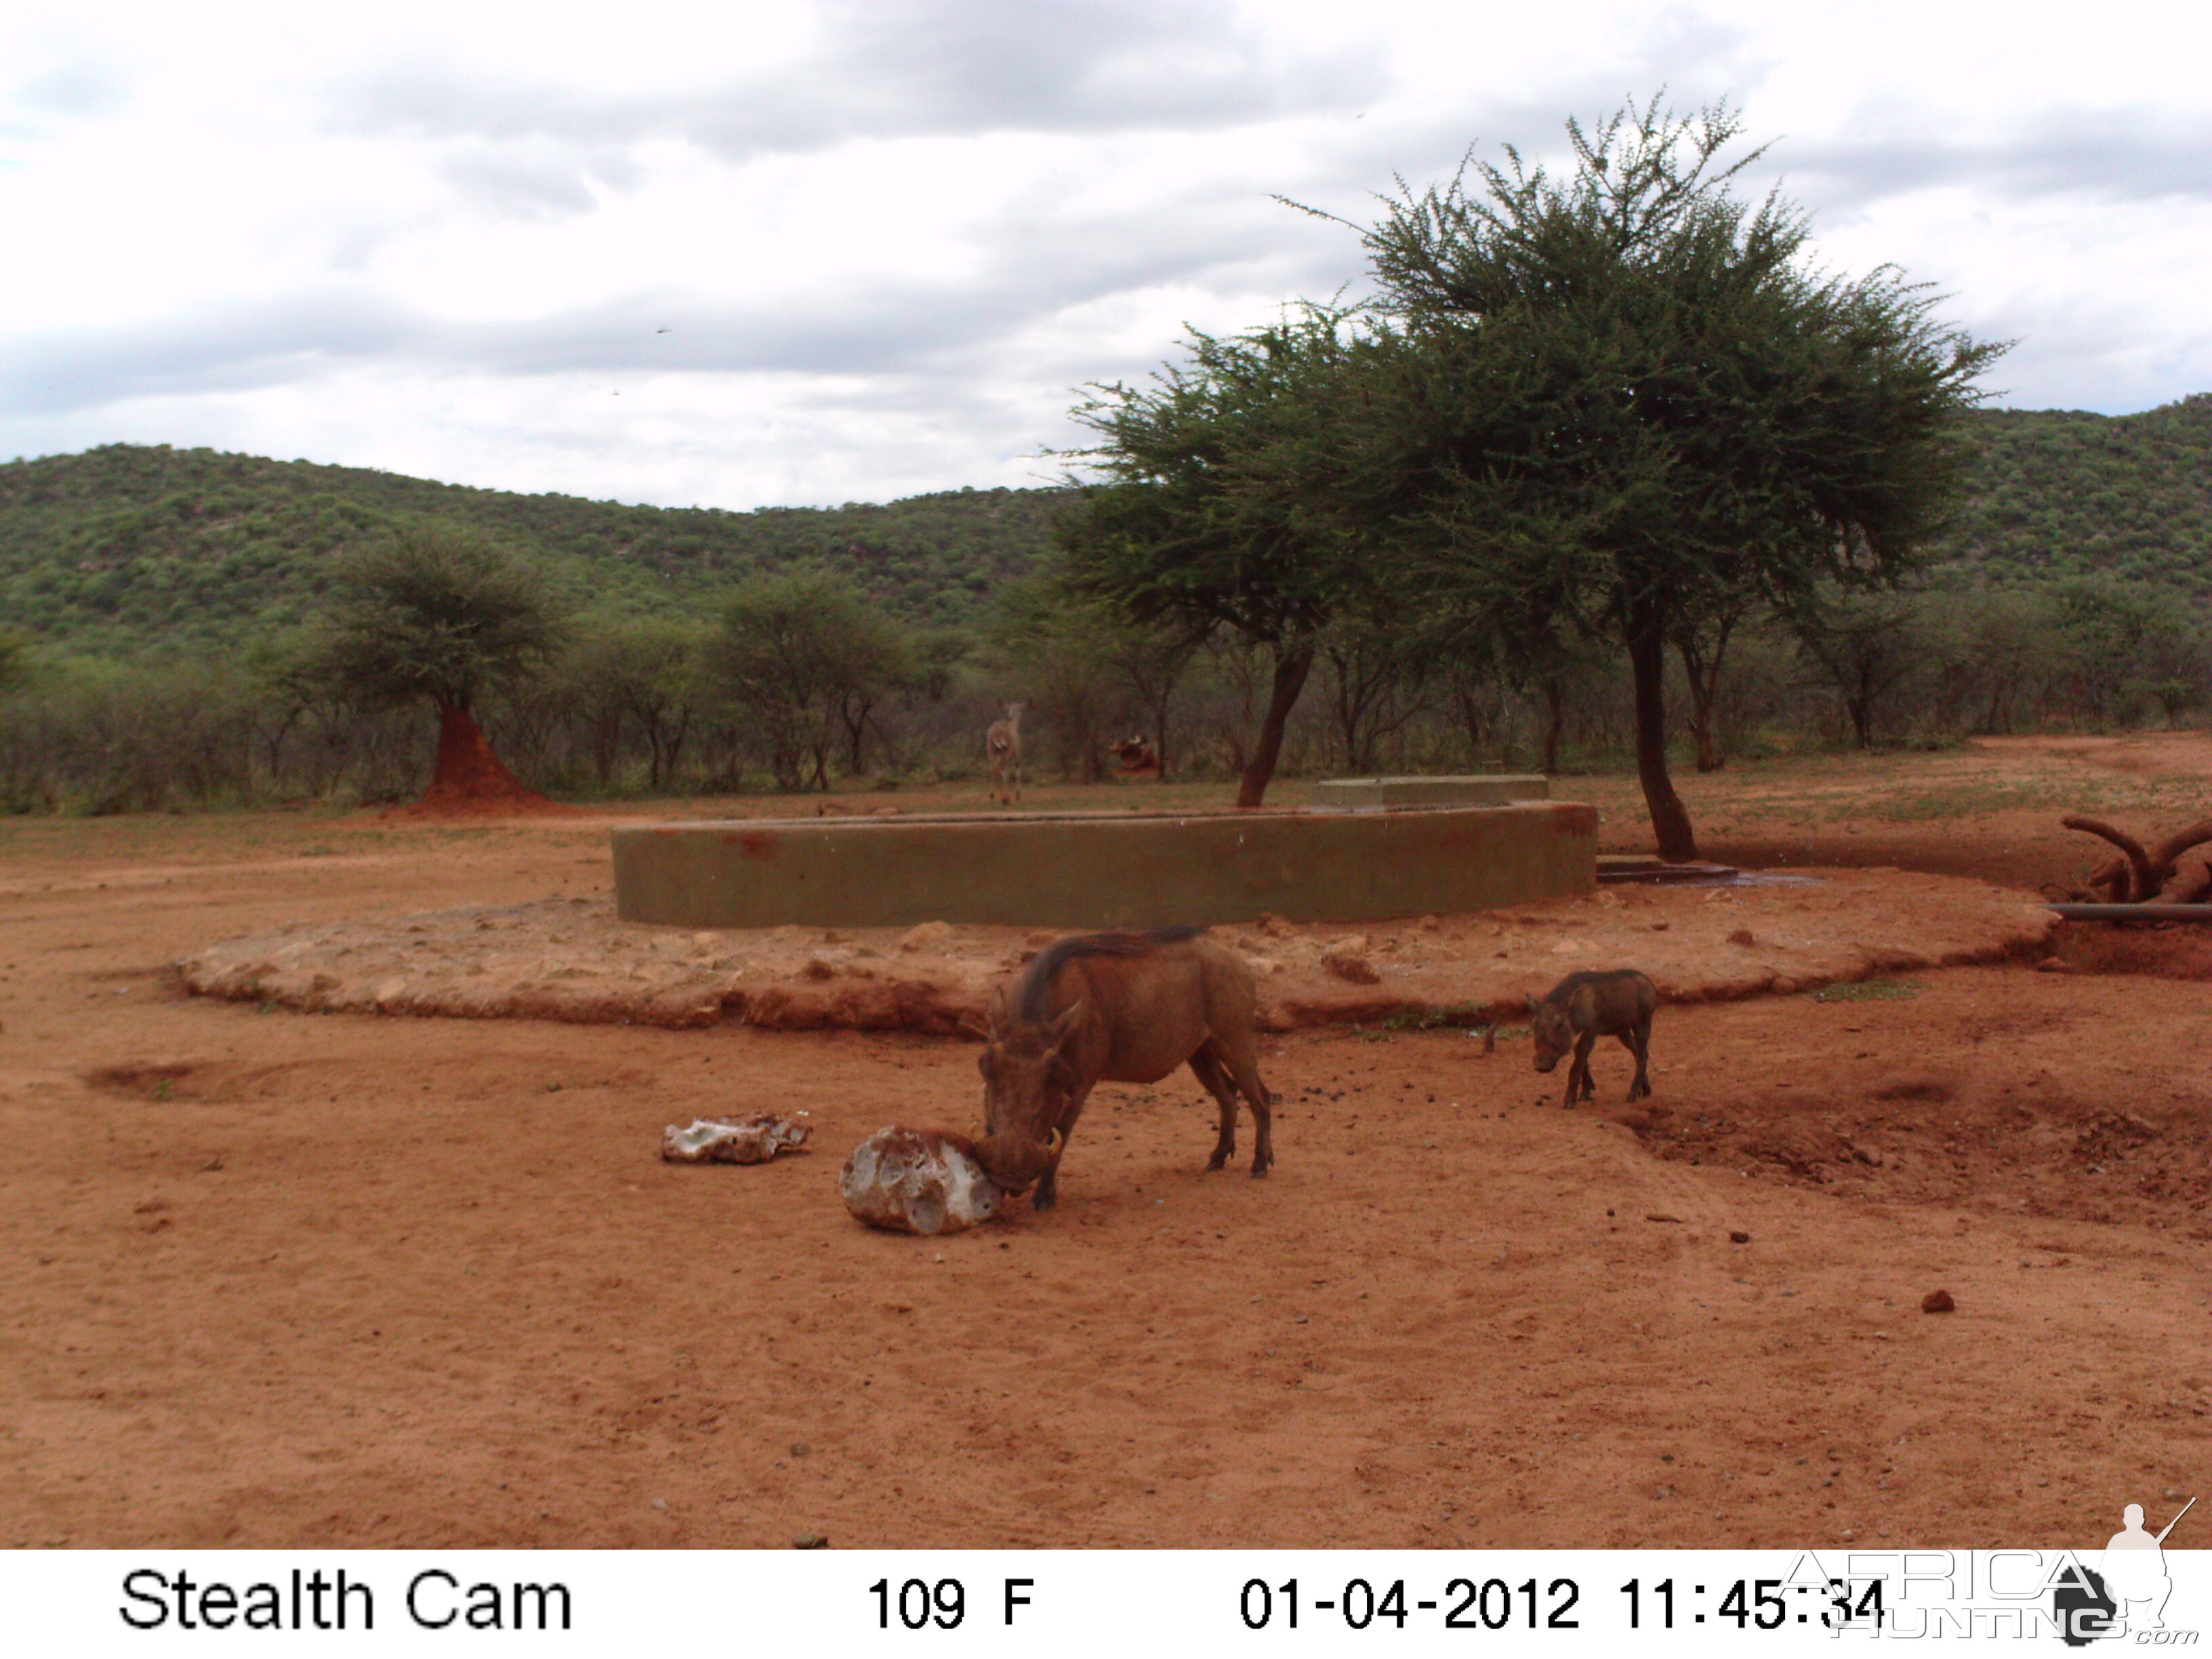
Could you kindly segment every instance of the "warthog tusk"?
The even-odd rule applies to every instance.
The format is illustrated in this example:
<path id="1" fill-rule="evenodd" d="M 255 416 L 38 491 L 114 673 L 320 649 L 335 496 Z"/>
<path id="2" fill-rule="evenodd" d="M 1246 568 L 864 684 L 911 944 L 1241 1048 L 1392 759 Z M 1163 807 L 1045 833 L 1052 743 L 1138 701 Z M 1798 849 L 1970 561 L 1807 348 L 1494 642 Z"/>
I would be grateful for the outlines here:
<path id="1" fill-rule="evenodd" d="M 1055 1127 L 1048 1132 L 1047 1146 L 1048 1156 L 1056 1158 L 1060 1153 L 1064 1144 L 1064 1139 L 1060 1131 Z"/>

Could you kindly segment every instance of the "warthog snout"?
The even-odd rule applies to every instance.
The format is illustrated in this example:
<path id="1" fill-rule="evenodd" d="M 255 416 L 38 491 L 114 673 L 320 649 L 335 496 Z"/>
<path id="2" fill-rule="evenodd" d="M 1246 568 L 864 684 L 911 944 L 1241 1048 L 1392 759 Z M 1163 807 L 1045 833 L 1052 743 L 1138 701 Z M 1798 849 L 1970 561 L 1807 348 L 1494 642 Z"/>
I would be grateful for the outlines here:
<path id="1" fill-rule="evenodd" d="M 983 1136 L 974 1142 L 974 1156 L 977 1163 L 1000 1189 L 1014 1194 L 1024 1192 L 1045 1174 L 1058 1159 L 1063 1143 L 1060 1130 L 1053 1128 L 1042 1143 L 1025 1134 L 1012 1133 Z"/>

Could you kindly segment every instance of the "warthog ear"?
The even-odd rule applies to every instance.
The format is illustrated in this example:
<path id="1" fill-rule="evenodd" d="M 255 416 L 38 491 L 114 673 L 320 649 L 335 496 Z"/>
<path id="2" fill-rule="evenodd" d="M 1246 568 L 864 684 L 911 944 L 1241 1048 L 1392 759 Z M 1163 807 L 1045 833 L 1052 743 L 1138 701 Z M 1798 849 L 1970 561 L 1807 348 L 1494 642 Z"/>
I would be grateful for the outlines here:
<path id="1" fill-rule="evenodd" d="M 1087 1006 L 1085 1000 L 1079 999 L 1052 1022 L 1050 1029 L 1054 1047 L 1061 1046 L 1077 1028 Z"/>
<path id="2" fill-rule="evenodd" d="M 1006 1031 L 1009 1022 L 1010 1002 L 1005 985 L 994 985 L 988 1006 L 988 1036 L 994 1041 Z"/>
<path id="3" fill-rule="evenodd" d="M 1540 1006 L 1539 1000 L 1532 994 L 1526 997 L 1528 1011 L 1532 1016 L 1539 1012 Z"/>

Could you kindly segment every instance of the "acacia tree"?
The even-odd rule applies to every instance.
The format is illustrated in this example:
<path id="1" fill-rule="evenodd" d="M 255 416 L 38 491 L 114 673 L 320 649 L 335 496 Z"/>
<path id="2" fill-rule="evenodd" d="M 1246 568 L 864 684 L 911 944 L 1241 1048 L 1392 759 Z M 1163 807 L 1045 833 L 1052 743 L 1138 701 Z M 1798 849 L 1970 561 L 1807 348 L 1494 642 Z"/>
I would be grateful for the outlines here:
<path id="1" fill-rule="evenodd" d="M 707 647 L 707 669 L 751 729 L 754 744 L 765 752 L 780 787 L 794 792 L 808 784 L 827 791 L 830 756 L 843 739 L 851 767 L 858 771 L 866 721 L 883 696 L 914 682 L 917 672 L 901 630 L 861 590 L 841 577 L 816 569 L 751 578 L 734 592 L 726 609 L 721 630 Z"/>
<path id="2" fill-rule="evenodd" d="M 337 572 L 339 596 L 312 652 L 313 672 L 366 703 L 430 703 L 440 712 L 441 729 L 435 769 L 422 800 L 425 805 L 464 805 L 536 797 L 493 753 L 473 715 L 483 694 L 519 684 L 541 671 L 566 641 L 567 622 L 538 575 L 507 549 L 471 530 L 434 522 L 401 526 L 392 536 L 348 556 Z"/>
<path id="3" fill-rule="evenodd" d="M 1872 747 L 1881 708 L 1911 679 L 1929 656 L 1919 608 L 1905 593 L 1839 591 L 1819 596 L 1816 603 L 1802 608 L 1794 622 L 1801 647 L 1834 688 L 1841 702 L 1855 745 L 1863 751 Z"/>
<path id="4" fill-rule="evenodd" d="M 1381 574 L 1375 521 L 1366 514 L 1376 474 L 1365 460 L 1371 428 L 1357 417 L 1358 362 L 1378 343 L 1354 315 L 1332 307 L 1299 306 L 1276 326 L 1225 339 L 1192 331 L 1186 362 L 1164 366 L 1147 386 L 1103 386 L 1073 412 L 1102 441 L 1079 454 L 1095 475 L 1056 529 L 1067 582 L 1078 592 L 1109 601 L 1139 625 L 1165 624 L 1193 641 L 1225 630 L 1267 650 L 1272 662 L 1270 697 L 1240 780 L 1237 806 L 1260 806 L 1278 763 L 1288 717 L 1310 675 L 1323 634 L 1333 620 L 1375 591 Z"/>
<path id="5" fill-rule="evenodd" d="M 1716 771 L 1724 763 L 1714 724 L 1728 648 L 1739 627 L 1751 616 L 1759 603 L 1755 590 L 1698 594 L 1692 602 L 1677 607 L 1668 629 L 1683 669 L 1690 702 L 1689 729 L 1693 742 L 1696 768 L 1700 772 Z"/>
<path id="6" fill-rule="evenodd" d="M 1805 264 L 1806 219 L 1775 194 L 1753 207 L 1731 195 L 1730 184 L 1761 152 L 1721 162 L 1741 124 L 1724 106 L 1679 118 L 1653 101 L 1588 129 L 1569 121 L 1574 172 L 1558 179 L 1507 149 L 1507 167 L 1480 163 L 1419 196 L 1404 187 L 1364 236 L 1396 349 L 1389 406 L 1374 392 L 1376 419 L 1409 445 L 1394 475 L 1405 545 L 1420 550 L 1433 599 L 1503 629 L 1534 615 L 1559 619 L 1624 646 L 1633 673 L 1638 769 L 1662 855 L 1694 859 L 1696 837 L 1668 774 L 1664 699 L 1665 648 L 1678 623 L 1753 592 L 1786 610 L 1826 579 L 1858 586 L 1892 581 L 1941 521 L 1957 481 L 1954 420 L 1978 400 L 1973 379 L 2002 350 L 1933 320 L 1934 296 L 1886 268 L 1853 282 L 1821 275 Z"/>
<path id="7" fill-rule="evenodd" d="M 593 759 L 603 786 L 611 779 L 626 729 L 643 740 L 647 750 L 648 787 L 658 793 L 672 781 L 699 714 L 702 690 L 700 663 L 709 632 L 703 624 L 684 619 L 651 617 L 630 619 L 603 627 L 580 642 L 567 665 L 570 686 L 592 729 Z"/>
<path id="8" fill-rule="evenodd" d="M 1170 623 L 1139 624 L 1111 602 L 1073 592 L 1059 581 L 1042 576 L 1007 582 L 998 590 L 985 630 L 986 661 L 995 680 L 1018 691 L 1053 739 L 1063 776 L 1096 782 L 1106 774 L 1105 751 L 1135 721 L 1139 737 L 1148 732 L 1165 778 L 1177 764 L 1172 718 L 1179 688 L 1203 638 Z"/>

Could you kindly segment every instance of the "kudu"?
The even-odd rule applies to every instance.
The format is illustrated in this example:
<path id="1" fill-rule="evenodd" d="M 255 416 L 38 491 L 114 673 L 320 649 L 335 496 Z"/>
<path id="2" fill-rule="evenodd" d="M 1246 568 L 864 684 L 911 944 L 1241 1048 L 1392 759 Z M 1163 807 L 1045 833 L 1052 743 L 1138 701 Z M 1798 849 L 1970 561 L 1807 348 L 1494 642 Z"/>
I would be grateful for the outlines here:
<path id="1" fill-rule="evenodd" d="M 1017 702 L 1007 705 L 1006 718 L 991 725 L 986 734 L 986 750 L 994 773 L 993 799 L 1012 804 L 1020 799 L 1021 744 L 1020 722 L 1025 704 Z M 1012 781 L 1012 793 L 1006 793 L 1009 776 Z"/>

